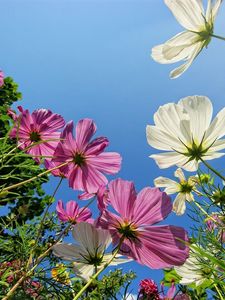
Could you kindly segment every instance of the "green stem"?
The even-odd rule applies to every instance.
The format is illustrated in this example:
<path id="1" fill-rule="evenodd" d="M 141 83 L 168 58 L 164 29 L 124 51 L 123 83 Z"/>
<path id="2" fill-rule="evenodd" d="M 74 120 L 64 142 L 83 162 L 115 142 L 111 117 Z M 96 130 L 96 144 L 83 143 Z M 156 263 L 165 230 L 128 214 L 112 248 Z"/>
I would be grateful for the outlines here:
<path id="1" fill-rule="evenodd" d="M 218 294 L 221 300 L 225 299 L 224 298 L 221 293 L 217 285 L 218 284 L 214 284 L 214 288 L 215 287 Z"/>
<path id="2" fill-rule="evenodd" d="M 210 165 L 200 157 L 199 159 L 203 162 L 203 164 L 215 174 L 223 180 L 225 181 L 225 177 L 222 175 Z"/>
<path id="3" fill-rule="evenodd" d="M 67 161 L 69 162 L 66 162 L 53 168 L 47 170 L 39 174 L 38 175 L 24 181 L 10 186 L 2 189 L 0 192 L 0 194 L 6 191 L 8 191 L 15 188 L 19 187 L 36 179 L 51 172 L 52 171 L 60 168 L 61 167 L 66 165 L 72 161 Z"/>
<path id="4" fill-rule="evenodd" d="M 35 260 L 34 265 L 26 274 L 22 276 L 10 290 L 7 294 L 2 300 L 8 300 L 14 293 L 21 284 L 25 281 L 27 277 L 31 276 L 36 268 L 40 263 L 48 254 L 51 250 L 54 245 L 59 242 L 64 235 L 67 234 L 72 225 L 73 224 L 69 224 L 63 231 L 56 240 L 53 245 L 52 245 L 42 254 Z M 79 216 L 83 211 L 86 208 L 94 201 L 95 197 L 93 197 L 89 202 L 81 211 L 78 215 Z M 122 242 L 121 242 L 118 247 L 118 250 L 120 247 Z M 108 262 L 111 263 L 112 259 Z"/>
<path id="5" fill-rule="evenodd" d="M 225 41 L 225 38 L 218 35 L 212 34 L 211 35 L 211 36 L 218 39 L 223 40 Z"/>
<path id="6" fill-rule="evenodd" d="M 37 258 L 33 267 L 22 276 L 10 290 L 7 294 L 2 300 L 7 300 L 14 294 L 17 289 L 26 279 L 27 278 L 33 275 L 33 273 L 36 268 L 40 263 L 48 254 L 51 250 L 54 245 L 58 242 L 59 242 L 62 237 L 67 233 L 71 226 L 71 224 L 69 224 L 59 236 L 56 241 L 55 241 L 53 245 L 52 245 L 43 253 Z"/>
<path id="7" fill-rule="evenodd" d="M 50 199 L 45 211 L 42 219 L 40 225 L 37 235 L 37 237 L 35 241 L 35 243 L 31 251 L 30 256 L 28 260 L 27 266 L 27 268 L 32 260 L 32 255 L 37 246 L 41 233 L 44 223 L 45 220 L 50 206 L 51 206 L 52 202 L 52 201 L 54 198 L 62 182 L 63 178 L 61 177 L 59 182 L 56 187 Z"/>
<path id="8" fill-rule="evenodd" d="M 90 285 L 100 274 L 103 271 L 107 268 L 116 256 L 118 253 L 120 249 L 120 247 L 123 241 L 123 238 L 122 238 L 119 243 L 119 244 L 115 250 L 112 256 L 109 261 L 104 264 L 102 268 L 100 268 L 98 272 L 94 274 L 91 278 L 83 287 L 76 295 L 73 299 L 73 300 L 77 300 Z"/>

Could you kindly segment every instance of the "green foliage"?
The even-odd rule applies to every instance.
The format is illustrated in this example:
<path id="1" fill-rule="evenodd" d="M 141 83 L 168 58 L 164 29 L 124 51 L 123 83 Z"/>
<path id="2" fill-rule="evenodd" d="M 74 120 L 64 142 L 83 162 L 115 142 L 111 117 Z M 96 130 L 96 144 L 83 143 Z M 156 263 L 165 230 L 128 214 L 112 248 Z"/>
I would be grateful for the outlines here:
<path id="1" fill-rule="evenodd" d="M 127 273 L 123 274 L 122 269 L 117 269 L 113 271 L 111 271 L 106 275 L 105 275 L 99 280 L 95 280 L 90 287 L 89 287 L 81 298 L 81 299 L 90 300 L 111 300 L 116 299 L 120 300 L 123 299 L 130 284 L 132 280 L 136 278 L 136 274 L 135 273 L 131 271 Z M 75 293 L 79 291 L 81 289 L 82 285 L 79 286 L 78 281 L 74 286 Z M 120 293 L 121 287 L 124 291 L 124 295 Z"/>
<path id="2" fill-rule="evenodd" d="M 29 156 L 16 148 L 16 141 L 9 138 L 9 133 L 13 122 L 7 113 L 8 110 L 13 103 L 21 99 L 22 95 L 18 90 L 18 86 L 11 77 L 4 78 L 4 85 L 0 89 L 0 170 L 0 192 L 2 188 L 4 188 L 33 177 L 41 173 L 42 171 L 37 163 Z M 0 206 L 8 206 L 4 213 L 6 214 L 1 216 L 0 221 L 4 226 L 0 228 L 0 235 L 6 236 L 8 235 L 4 230 L 11 222 L 13 220 L 20 224 L 27 220 L 31 220 L 36 216 L 40 216 L 49 200 L 49 196 L 47 196 L 42 188 L 42 184 L 48 181 L 48 176 L 42 176 L 34 181 L 5 193 L 0 194 Z"/>

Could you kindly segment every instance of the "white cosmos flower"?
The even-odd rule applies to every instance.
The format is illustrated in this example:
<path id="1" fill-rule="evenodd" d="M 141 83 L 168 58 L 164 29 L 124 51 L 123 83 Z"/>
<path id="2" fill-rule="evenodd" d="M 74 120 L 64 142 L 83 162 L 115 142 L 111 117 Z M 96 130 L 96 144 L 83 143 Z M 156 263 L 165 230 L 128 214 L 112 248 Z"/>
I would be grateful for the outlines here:
<path id="1" fill-rule="evenodd" d="M 196 252 L 197 251 L 192 249 L 190 252 L 190 256 L 189 257 L 182 266 L 175 266 L 174 268 L 177 274 L 182 277 L 179 283 L 180 284 L 184 285 L 188 285 L 192 283 L 195 283 L 197 287 L 198 286 L 202 284 L 206 279 L 210 279 L 212 276 L 212 272 L 213 268 L 210 268 L 209 262 L 210 261 L 203 257 L 200 257 L 200 254 Z"/>
<path id="2" fill-rule="evenodd" d="M 80 244 L 70 244 L 60 243 L 53 246 L 53 254 L 65 260 L 73 262 L 74 268 L 76 275 L 88 281 L 91 276 L 100 268 L 107 262 L 109 261 L 112 256 L 111 252 L 110 254 L 105 254 L 105 250 L 110 244 L 112 240 L 108 230 L 104 230 L 100 228 L 96 228 L 93 224 L 82 222 L 75 225 L 72 232 L 74 239 Z M 124 259 L 121 255 L 117 255 L 110 265 L 116 265 L 130 261 L 132 259 Z"/>
<path id="3" fill-rule="evenodd" d="M 157 46 L 152 49 L 152 58 L 156 61 L 163 64 L 175 63 L 181 61 L 185 61 L 185 63 L 173 70 L 170 74 L 170 78 L 176 78 L 186 71 L 203 48 L 207 46 L 211 40 L 211 36 L 213 33 L 214 22 L 222 0 L 215 0 L 213 4 L 211 0 L 208 0 L 208 4 L 205 13 L 202 0 L 164 0 L 166 5 L 167 5 L 177 20 L 186 30 L 178 34 L 163 44 Z"/>
<path id="4" fill-rule="evenodd" d="M 164 190 L 167 194 L 171 194 L 178 193 L 173 203 L 173 211 L 178 215 L 183 215 L 186 209 L 186 203 L 185 205 L 186 200 L 189 202 L 193 201 L 194 199 L 192 192 L 193 191 L 196 184 L 196 177 L 192 176 L 190 177 L 186 180 L 185 176 L 182 170 L 183 169 L 178 168 L 174 173 L 174 176 L 178 178 L 179 182 L 163 177 L 159 177 L 154 180 L 154 183 L 156 187 L 162 187 L 166 189 Z"/>
<path id="5" fill-rule="evenodd" d="M 206 96 L 189 96 L 178 101 L 178 104 L 170 103 L 159 107 L 158 111 L 154 114 L 154 118 L 155 126 L 148 125 L 146 129 L 147 139 L 149 145 L 157 149 L 165 151 L 160 154 L 151 155 L 150 157 L 154 159 L 160 168 L 167 168 L 176 165 L 188 171 L 196 171 L 198 168 L 198 163 L 202 160 L 211 160 L 223 156 L 225 153 L 217 152 L 220 150 L 225 149 L 225 139 L 219 139 L 225 135 L 225 108 L 222 109 L 211 122 L 213 110 L 211 101 Z"/>

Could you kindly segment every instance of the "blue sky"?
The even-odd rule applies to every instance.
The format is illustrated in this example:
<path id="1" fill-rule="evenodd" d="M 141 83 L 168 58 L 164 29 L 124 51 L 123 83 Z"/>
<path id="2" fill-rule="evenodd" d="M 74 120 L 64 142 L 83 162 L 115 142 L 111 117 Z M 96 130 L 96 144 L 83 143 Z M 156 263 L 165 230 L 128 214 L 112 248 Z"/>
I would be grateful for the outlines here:
<path id="1" fill-rule="evenodd" d="M 153 179 L 158 176 L 172 177 L 175 168 L 160 170 L 148 156 L 158 151 L 148 146 L 145 135 L 146 124 L 153 124 L 153 115 L 159 106 L 169 102 L 177 102 L 180 98 L 190 95 L 206 95 L 212 100 L 215 112 L 222 108 L 225 102 L 225 79 L 224 75 L 225 65 L 225 42 L 213 39 L 207 50 L 201 53 L 189 70 L 176 80 L 169 80 L 169 72 L 175 66 L 158 64 L 150 58 L 150 51 L 152 47 L 167 40 L 182 29 L 162 0 L 95 0 L 89 1 L 67 0 L 2 0 L 0 13 L 1 23 L 1 67 L 7 75 L 12 76 L 19 84 L 23 97 L 22 105 L 32 111 L 37 108 L 48 108 L 55 112 L 62 114 L 67 121 L 72 120 L 76 121 L 85 117 L 93 118 L 98 126 L 97 136 L 106 135 L 110 141 L 109 150 L 121 153 L 123 162 L 119 177 L 134 181 L 138 190 L 153 183 Z M 133 263 L 123 269 L 133 269 L 138 273 L 138 280 L 148 277 L 159 281 L 162 273 Z M 225 36 L 225 8 L 222 4 L 215 26 L 215 33 Z M 57 199 L 69 200 L 76 199 L 76 194 L 65 183 L 57 195 Z M 191 223 L 186 216 L 177 218 L 174 214 L 167 219 L 168 223 L 185 226 L 187 230 Z M 50 194 L 56 183 L 54 178 L 46 188 Z M 219 167 L 219 162 L 215 161 L 213 165 Z"/>

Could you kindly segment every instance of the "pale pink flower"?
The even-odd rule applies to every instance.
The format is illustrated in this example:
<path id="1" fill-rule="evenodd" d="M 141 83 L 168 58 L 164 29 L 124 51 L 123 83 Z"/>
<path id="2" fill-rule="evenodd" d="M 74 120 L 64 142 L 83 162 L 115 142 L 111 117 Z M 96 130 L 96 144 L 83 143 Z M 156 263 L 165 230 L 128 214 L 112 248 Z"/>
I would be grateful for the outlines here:
<path id="1" fill-rule="evenodd" d="M 21 106 L 19 109 L 21 113 L 18 117 L 14 116 L 15 120 L 15 125 L 10 134 L 11 138 L 18 138 L 19 149 L 25 149 L 26 152 L 32 155 L 34 159 L 39 163 L 42 156 L 52 156 L 59 141 L 60 135 L 59 129 L 63 127 L 65 123 L 64 119 L 60 115 L 52 113 L 50 110 L 45 109 L 41 109 L 35 110 L 32 114 L 27 110 L 23 110 Z"/>
<path id="2" fill-rule="evenodd" d="M 92 214 L 89 208 L 79 208 L 78 204 L 75 201 L 71 200 L 66 204 L 66 209 L 64 209 L 64 206 L 62 200 L 59 200 L 57 204 L 56 209 L 58 216 L 59 219 L 63 222 L 70 222 L 74 224 L 81 222 L 87 221 L 87 223 L 90 219 L 92 215 Z"/>
<path id="3" fill-rule="evenodd" d="M 74 138 L 72 130 L 66 134 L 65 139 L 59 143 L 54 154 L 53 162 L 59 164 L 68 162 L 68 170 L 61 169 L 69 180 L 69 186 L 77 190 L 82 190 L 91 194 L 97 192 L 100 186 L 107 184 L 108 180 L 103 174 L 116 174 L 120 169 L 121 161 L 121 157 L 118 153 L 112 152 L 103 152 L 109 143 L 107 137 L 100 137 L 90 141 L 96 130 L 96 126 L 92 119 L 83 119 L 78 122 L 76 126 L 76 138 Z"/>
<path id="4" fill-rule="evenodd" d="M 129 256 L 136 260 L 140 263 L 155 269 L 170 267 L 183 264 L 188 256 L 189 249 L 185 243 L 187 236 L 184 228 L 169 225 L 151 226 L 161 221 L 171 212 L 172 208 L 170 197 L 165 193 L 156 188 L 145 187 L 137 196 L 133 183 L 122 179 L 118 179 L 109 183 L 109 193 L 110 203 L 118 215 L 107 210 L 103 211 L 102 217 L 100 219 L 100 226 L 109 230 L 112 236 L 114 245 L 118 245 L 121 240 L 123 240 L 122 244 L 120 248 L 120 252 Z"/>
<path id="5" fill-rule="evenodd" d="M 4 85 L 4 75 L 3 71 L 0 71 L 0 87 Z"/>

